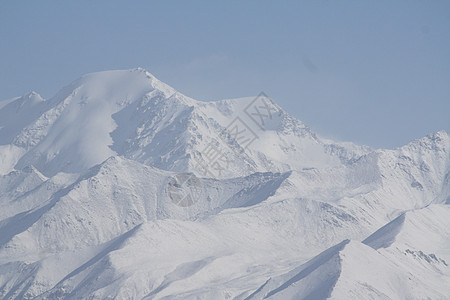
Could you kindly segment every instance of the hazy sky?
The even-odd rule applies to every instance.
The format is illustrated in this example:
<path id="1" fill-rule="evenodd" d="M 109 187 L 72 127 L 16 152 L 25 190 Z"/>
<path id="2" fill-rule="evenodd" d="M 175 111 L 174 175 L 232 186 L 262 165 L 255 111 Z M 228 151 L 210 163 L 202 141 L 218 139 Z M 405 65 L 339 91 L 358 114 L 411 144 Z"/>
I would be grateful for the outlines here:
<path id="1" fill-rule="evenodd" d="M 179 91 L 198 100 L 211 100 L 256 95 L 262 90 L 290 113 L 304 122 L 320 135 L 340 140 L 348 140 L 376 147 L 398 147 L 412 140 L 442 129 L 450 130 L 450 1 L 110 1 L 12 1 L 0 0 L 0 99 L 7 99 L 35 90 L 44 97 L 51 97 L 61 88 L 85 73 L 104 70 L 142 67 Z"/>

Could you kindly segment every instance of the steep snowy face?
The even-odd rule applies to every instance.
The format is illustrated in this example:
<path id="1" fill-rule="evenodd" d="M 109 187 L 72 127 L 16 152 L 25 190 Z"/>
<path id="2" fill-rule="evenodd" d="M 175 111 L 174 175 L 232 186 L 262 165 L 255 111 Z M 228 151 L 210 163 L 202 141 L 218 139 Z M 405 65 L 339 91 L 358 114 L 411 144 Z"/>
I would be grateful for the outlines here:
<path id="1" fill-rule="evenodd" d="M 25 152 L 25 150 L 13 144 L 14 140 L 23 128 L 27 127 L 43 113 L 47 108 L 47 106 L 43 99 L 36 92 L 32 92 L 24 96 L 0 102 L 0 174 L 6 174 L 13 170 L 16 163 Z"/>
<path id="2" fill-rule="evenodd" d="M 207 124 L 208 131 L 202 134 L 203 138 L 198 141 L 193 156 L 200 169 L 205 165 L 206 175 L 220 177 L 223 173 L 229 172 L 228 176 L 233 176 L 233 173 L 247 174 L 251 172 L 259 171 L 284 172 L 290 170 L 301 170 L 307 168 L 315 168 L 341 165 L 343 160 L 347 160 L 342 153 L 336 153 L 331 150 L 332 146 L 322 140 L 300 121 L 293 118 L 276 105 L 272 100 L 263 94 L 253 98 L 245 98 L 198 104 L 196 111 L 196 124 Z M 342 148 L 351 157 L 360 156 L 369 149 L 345 147 L 335 144 L 335 148 Z M 219 159 L 211 158 L 215 153 Z M 219 169 L 222 165 L 224 170 Z"/>
<path id="3" fill-rule="evenodd" d="M 29 165 L 33 165 L 46 175 L 53 175 L 60 171 L 73 172 L 79 172 L 103 161 L 115 153 L 108 147 L 114 144 L 110 134 L 117 126 L 111 116 L 127 106 L 141 99 L 148 93 L 152 91 L 157 92 L 167 97 L 175 91 L 160 82 L 150 74 L 141 69 L 126 71 L 112 71 L 90 74 L 82 77 L 65 88 L 53 98 L 44 102 L 48 109 L 40 115 L 30 124 L 24 127 L 14 139 L 14 145 L 29 151 L 18 161 L 17 168 Z M 26 115 L 19 115 L 20 119 L 28 119 Z"/>
<path id="4" fill-rule="evenodd" d="M 400 199 L 384 200 L 387 205 L 397 205 L 405 207 L 405 200 L 415 204 L 410 208 L 419 208 L 432 203 L 442 203 L 446 202 L 449 196 L 450 158 L 450 135 L 445 131 L 440 131 L 417 140 L 413 141 L 407 145 L 395 150 L 379 150 L 380 157 L 379 162 L 379 167 L 383 177 L 384 190 L 389 191 L 396 195 L 404 194 L 403 201 Z"/>
<path id="5" fill-rule="evenodd" d="M 31 124 L 31 122 L 40 116 L 45 108 L 46 105 L 40 95 L 34 92 L 30 92 L 22 97 L 1 102 L 0 107 L 0 145 L 4 145 L 11 144 L 19 133 L 19 130 Z"/>

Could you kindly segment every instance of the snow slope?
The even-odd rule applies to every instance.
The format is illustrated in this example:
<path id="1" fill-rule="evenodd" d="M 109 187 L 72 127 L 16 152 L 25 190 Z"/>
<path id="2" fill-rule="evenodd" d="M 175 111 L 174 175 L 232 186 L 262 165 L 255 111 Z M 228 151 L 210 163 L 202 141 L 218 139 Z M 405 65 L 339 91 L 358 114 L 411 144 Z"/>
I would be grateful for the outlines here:
<path id="1" fill-rule="evenodd" d="M 88 74 L 68 85 L 52 98 L 43 100 L 36 92 L 0 102 L 0 278 L 0 299 L 13 299 L 337 299 L 445 299 L 450 293 L 449 265 L 450 139 L 448 131 L 440 131 L 396 149 L 376 149 L 323 139 L 280 108 L 265 95 L 212 102 L 200 102 L 180 94 L 143 69 Z"/>
<path id="2" fill-rule="evenodd" d="M 269 278 L 252 294 L 246 299 L 402 299 L 447 299 L 450 280 L 450 271 L 447 263 L 450 257 L 450 250 L 448 242 L 450 238 L 450 207 L 441 205 L 433 205 L 426 208 L 410 211 L 403 214 L 377 231 L 362 242 L 346 240 L 326 250 L 306 263 L 286 273 L 273 278 Z"/>

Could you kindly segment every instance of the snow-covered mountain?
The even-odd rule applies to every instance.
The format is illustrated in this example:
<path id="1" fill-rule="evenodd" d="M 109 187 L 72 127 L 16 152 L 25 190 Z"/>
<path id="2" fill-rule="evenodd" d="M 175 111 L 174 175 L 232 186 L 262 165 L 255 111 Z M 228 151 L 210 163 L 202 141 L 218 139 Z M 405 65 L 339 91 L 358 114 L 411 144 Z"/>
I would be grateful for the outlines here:
<path id="1" fill-rule="evenodd" d="M 448 131 L 440 131 L 394 150 L 377 149 L 323 139 L 279 107 L 264 94 L 253 97 L 202 103 L 181 94 L 142 69 L 88 74 L 68 85 L 52 98 L 44 99 L 34 92 L 18 98 L 0 101 L 0 282 L 0 299 L 367 299 L 450 299 L 450 139 Z"/>

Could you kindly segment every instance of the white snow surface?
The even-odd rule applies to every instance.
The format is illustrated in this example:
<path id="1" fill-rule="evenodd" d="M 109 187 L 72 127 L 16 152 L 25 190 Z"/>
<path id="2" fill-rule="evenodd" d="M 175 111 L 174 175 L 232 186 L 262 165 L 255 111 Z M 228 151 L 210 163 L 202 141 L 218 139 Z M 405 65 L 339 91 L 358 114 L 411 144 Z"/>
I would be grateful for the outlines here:
<path id="1" fill-rule="evenodd" d="M 140 67 L 132 70 L 99 72 L 86 75 L 68 85 L 52 98 L 43 100 L 35 91 L 21 97 L 0 101 L 0 282 L 0 299 L 450 299 L 450 139 L 448 131 L 439 131 L 397 149 L 378 149 L 323 139 L 264 95 L 203 103 L 182 95 Z"/>

